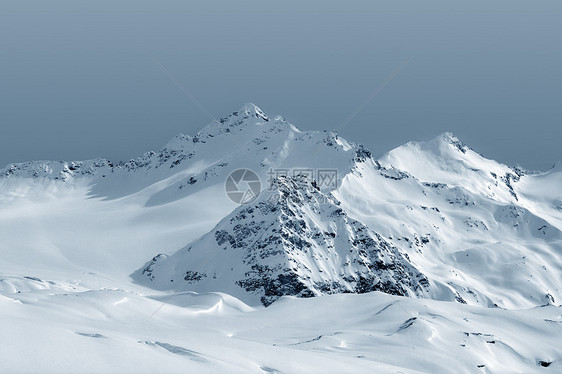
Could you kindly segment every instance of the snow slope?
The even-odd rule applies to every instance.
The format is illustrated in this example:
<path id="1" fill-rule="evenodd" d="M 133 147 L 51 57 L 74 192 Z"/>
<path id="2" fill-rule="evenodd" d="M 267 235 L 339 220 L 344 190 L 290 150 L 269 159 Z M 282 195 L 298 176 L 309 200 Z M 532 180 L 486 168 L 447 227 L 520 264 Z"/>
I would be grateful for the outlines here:
<path id="1" fill-rule="evenodd" d="M 548 172 L 532 173 L 503 165 L 475 153 L 451 134 L 444 134 L 429 142 L 410 142 L 375 161 L 367 150 L 330 132 L 300 131 L 279 116 L 271 118 L 253 104 L 245 104 L 240 110 L 207 126 L 194 136 L 178 135 L 161 149 L 124 163 L 101 159 L 81 162 L 41 161 L 10 165 L 0 171 L 0 372 L 267 372 L 493 372 L 560 372 L 562 255 L 562 170 L 559 165 Z M 262 181 L 262 194 L 254 203 L 240 207 L 227 198 L 223 185 L 229 173 L 242 167 L 254 170 Z M 336 189 L 314 187 L 289 178 L 277 178 L 273 191 L 268 190 L 271 169 L 337 169 L 339 183 Z M 382 290 L 396 295 L 380 293 L 321 295 Z M 320 296 L 306 299 L 283 296 Z M 290 197 L 270 200 L 271 195 Z"/>

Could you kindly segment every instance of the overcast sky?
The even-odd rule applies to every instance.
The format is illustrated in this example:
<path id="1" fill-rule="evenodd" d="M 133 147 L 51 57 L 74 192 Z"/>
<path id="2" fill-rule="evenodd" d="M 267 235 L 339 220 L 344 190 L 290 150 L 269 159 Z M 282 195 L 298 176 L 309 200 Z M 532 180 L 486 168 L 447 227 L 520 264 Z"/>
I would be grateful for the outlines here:
<path id="1" fill-rule="evenodd" d="M 449 130 L 478 152 L 510 165 L 519 164 L 526 168 L 546 170 L 562 157 L 562 1 L 377 1 L 150 1 L 2 1 L 0 12 L 0 165 L 37 159 L 76 160 L 103 157 L 113 160 L 127 160 L 149 150 L 158 149 L 177 133 L 192 134 L 211 121 L 208 115 L 173 82 L 175 78 L 217 119 L 239 108 L 245 102 L 254 102 L 270 115 L 280 114 L 302 130 L 340 128 L 342 137 L 365 144 L 376 156 L 410 140 L 426 140 Z"/>

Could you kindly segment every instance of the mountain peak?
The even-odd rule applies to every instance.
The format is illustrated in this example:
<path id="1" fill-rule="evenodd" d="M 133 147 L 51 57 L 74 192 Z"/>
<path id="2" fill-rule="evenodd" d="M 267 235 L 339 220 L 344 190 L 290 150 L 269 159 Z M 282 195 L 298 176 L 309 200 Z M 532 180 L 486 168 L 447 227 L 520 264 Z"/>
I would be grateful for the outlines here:
<path id="1" fill-rule="evenodd" d="M 256 105 L 252 103 L 244 103 L 240 108 L 240 109 L 232 113 L 226 117 L 220 119 L 219 122 L 222 124 L 230 122 L 233 120 L 237 123 L 239 123 L 241 119 L 252 118 L 256 118 L 268 122 L 269 118 L 263 111 L 263 110 Z"/>
<path id="2" fill-rule="evenodd" d="M 434 139 L 438 142 L 452 145 L 453 146 L 459 150 L 460 152 L 465 153 L 470 148 L 464 144 L 461 140 L 452 133 L 450 132 L 444 132 Z"/>
<path id="3" fill-rule="evenodd" d="M 238 113 L 241 113 L 243 116 L 248 117 L 253 117 L 260 118 L 266 121 L 269 121 L 269 117 L 256 105 L 252 103 L 246 103 L 239 109 Z"/>
<path id="4" fill-rule="evenodd" d="M 213 122 L 202 130 L 208 129 L 211 132 L 217 131 L 222 132 L 224 128 L 235 127 L 240 127 L 240 125 L 252 123 L 257 124 L 264 123 L 261 121 L 270 122 L 269 118 L 259 107 L 252 103 L 246 103 L 241 106 L 239 110 L 233 112 L 229 115 L 220 119 L 218 122 Z M 252 119 L 256 120 L 258 121 L 248 121 Z"/>

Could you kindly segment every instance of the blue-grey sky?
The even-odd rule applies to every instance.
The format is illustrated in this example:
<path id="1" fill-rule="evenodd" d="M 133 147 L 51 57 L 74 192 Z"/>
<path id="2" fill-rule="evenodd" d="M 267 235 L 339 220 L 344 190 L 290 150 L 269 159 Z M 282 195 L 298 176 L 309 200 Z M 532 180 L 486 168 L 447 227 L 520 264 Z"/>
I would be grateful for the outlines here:
<path id="1" fill-rule="evenodd" d="M 545 170 L 562 158 L 562 1 L 545 1 L 376 1 L 213 1 L 39 1 L 3 0 L 0 9 L 0 165 L 36 159 L 84 159 L 104 157 L 114 160 L 127 160 L 149 150 L 157 149 L 177 133 L 192 134 L 211 121 L 208 116 L 179 89 L 152 58 L 160 62 L 216 118 L 238 109 L 245 102 L 254 102 L 270 115 L 280 114 L 301 129 L 337 129 L 372 93 L 379 92 L 339 133 L 345 138 L 363 143 L 377 156 L 410 140 L 425 140 L 449 130 L 482 154 L 508 164 Z M 381 91 L 380 86 L 405 62 L 409 61 Z"/>

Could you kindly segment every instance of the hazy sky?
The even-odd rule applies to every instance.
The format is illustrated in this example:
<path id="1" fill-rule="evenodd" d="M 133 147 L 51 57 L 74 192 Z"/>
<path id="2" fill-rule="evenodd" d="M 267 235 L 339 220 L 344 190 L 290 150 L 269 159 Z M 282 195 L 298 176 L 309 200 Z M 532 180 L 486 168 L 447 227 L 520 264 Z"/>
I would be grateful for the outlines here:
<path id="1" fill-rule="evenodd" d="M 370 97 L 374 96 L 339 132 L 345 138 L 365 144 L 376 156 L 410 140 L 427 140 L 444 131 L 451 131 L 480 153 L 511 165 L 518 163 L 527 168 L 546 170 L 562 157 L 562 1 L 364 1 L 138 1 L 2 1 L 0 8 L 0 165 L 36 159 L 75 160 L 104 157 L 114 160 L 127 160 L 149 150 L 156 150 L 178 133 L 192 134 L 211 121 L 205 113 L 169 78 L 157 60 L 217 119 L 239 108 L 243 102 L 254 102 L 270 115 L 280 114 L 301 129 L 336 129 Z"/>

